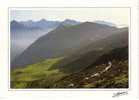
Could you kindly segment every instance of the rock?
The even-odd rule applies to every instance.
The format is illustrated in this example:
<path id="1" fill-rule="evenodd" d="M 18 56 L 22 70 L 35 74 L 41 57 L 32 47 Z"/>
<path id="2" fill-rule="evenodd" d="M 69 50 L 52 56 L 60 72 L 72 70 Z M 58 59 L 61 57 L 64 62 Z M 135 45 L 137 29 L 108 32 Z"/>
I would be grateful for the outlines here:
<path id="1" fill-rule="evenodd" d="M 75 85 L 72 83 L 71 83 L 67 86 L 72 87 Z"/>

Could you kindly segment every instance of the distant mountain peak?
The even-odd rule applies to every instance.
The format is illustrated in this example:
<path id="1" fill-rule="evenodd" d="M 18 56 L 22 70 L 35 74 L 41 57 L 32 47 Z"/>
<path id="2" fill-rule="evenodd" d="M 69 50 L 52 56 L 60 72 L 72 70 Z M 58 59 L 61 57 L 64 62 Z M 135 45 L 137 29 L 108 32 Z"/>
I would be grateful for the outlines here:
<path id="1" fill-rule="evenodd" d="M 78 21 L 70 19 L 66 19 L 62 22 L 71 21 L 76 21 L 76 22 Z"/>
<path id="2" fill-rule="evenodd" d="M 61 23 L 64 25 L 75 25 L 81 23 L 75 20 L 70 19 L 66 19 Z"/>
<path id="3" fill-rule="evenodd" d="M 32 20 L 28 20 L 28 22 L 35 22 Z"/>
<path id="4" fill-rule="evenodd" d="M 44 19 L 42 19 L 38 22 L 46 22 L 47 20 L 43 18 Z"/>
<path id="5" fill-rule="evenodd" d="M 91 25 L 95 26 L 93 25 L 97 26 L 99 25 L 99 24 L 92 22 L 87 21 L 82 23 L 79 25 L 84 26 L 93 26 Z"/>
<path id="6" fill-rule="evenodd" d="M 15 20 L 11 21 L 10 25 L 11 29 L 20 29 L 22 27 L 26 27 L 24 25 L 19 22 Z"/>
<path id="7" fill-rule="evenodd" d="M 93 22 L 85 21 L 87 22 L 82 23 L 85 24 L 93 24 Z"/>
<path id="8" fill-rule="evenodd" d="M 14 20 L 12 20 L 11 23 L 13 24 L 14 23 L 18 23 L 18 21 Z"/>
<path id="9" fill-rule="evenodd" d="M 117 25 L 111 22 L 104 21 L 100 20 L 97 20 L 93 22 L 96 23 L 101 24 L 113 27 L 117 27 Z"/>
<path id="10" fill-rule="evenodd" d="M 67 53 L 71 53 L 77 50 L 77 49 L 87 45 L 93 42 L 93 41 L 97 41 L 108 36 L 116 33 L 120 31 L 121 31 L 121 29 L 110 27 L 106 25 L 99 24 L 92 22 L 78 22 L 81 24 L 75 25 L 64 25 L 61 23 L 57 24 L 54 30 L 51 31 L 44 35 L 39 38 L 33 43 L 17 58 L 12 62 L 12 66 L 23 66 L 28 64 L 32 64 L 36 62 L 38 62 L 45 59 L 53 57 L 57 57 L 66 56 Z M 40 24 L 43 26 L 44 26 L 44 24 Z M 103 47 L 98 47 L 101 48 Z M 75 24 L 77 24 L 76 22 Z M 49 24 L 49 21 L 48 22 Z"/>

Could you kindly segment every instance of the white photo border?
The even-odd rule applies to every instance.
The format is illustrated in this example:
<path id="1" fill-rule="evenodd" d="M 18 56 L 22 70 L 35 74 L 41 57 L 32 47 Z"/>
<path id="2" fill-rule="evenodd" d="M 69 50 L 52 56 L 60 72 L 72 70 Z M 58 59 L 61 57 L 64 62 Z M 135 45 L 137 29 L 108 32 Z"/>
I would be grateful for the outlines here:
<path id="1" fill-rule="evenodd" d="M 132 87 L 131 86 L 131 52 L 132 54 L 131 49 L 131 7 L 8 7 L 8 86 L 7 84 L 8 88 L 8 91 L 131 91 Z M 128 34 L 128 88 L 106 88 L 102 89 L 98 88 L 73 88 L 72 89 L 68 88 L 50 89 L 52 88 L 46 89 L 48 88 L 40 89 L 29 89 L 31 88 L 27 89 L 11 89 L 10 86 L 10 45 L 11 47 L 10 43 L 11 39 L 10 41 L 10 13 L 11 9 L 16 9 L 21 10 L 26 9 L 26 10 L 30 9 L 28 10 L 33 9 L 31 10 L 40 9 L 44 9 L 47 8 L 51 8 L 49 9 L 58 8 L 91 8 L 89 9 L 98 8 L 125 8 L 129 9 L 129 21 L 127 22 L 129 22 L 128 26 L 129 24 L 128 29 L 129 29 Z"/>

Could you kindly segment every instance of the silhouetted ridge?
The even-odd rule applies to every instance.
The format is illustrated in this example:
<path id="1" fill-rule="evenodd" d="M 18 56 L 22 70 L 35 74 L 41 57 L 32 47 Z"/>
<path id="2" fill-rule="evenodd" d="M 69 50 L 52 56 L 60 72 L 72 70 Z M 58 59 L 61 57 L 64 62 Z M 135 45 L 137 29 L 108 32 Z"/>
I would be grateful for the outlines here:
<path id="1" fill-rule="evenodd" d="M 20 66 L 24 66 L 26 65 L 35 63 L 43 60 L 49 58 L 59 57 L 63 57 L 72 52 L 76 51 L 76 50 L 85 46 L 95 41 L 100 40 L 110 35 L 115 34 L 116 34 L 122 30 L 122 29 L 115 28 L 107 26 L 108 25 L 103 25 L 91 22 L 86 22 L 84 23 L 80 23 L 80 24 L 69 27 L 68 27 L 61 25 L 56 28 L 56 29 L 41 37 L 37 40 L 31 45 L 16 59 L 12 62 L 12 66 L 15 67 Z"/>

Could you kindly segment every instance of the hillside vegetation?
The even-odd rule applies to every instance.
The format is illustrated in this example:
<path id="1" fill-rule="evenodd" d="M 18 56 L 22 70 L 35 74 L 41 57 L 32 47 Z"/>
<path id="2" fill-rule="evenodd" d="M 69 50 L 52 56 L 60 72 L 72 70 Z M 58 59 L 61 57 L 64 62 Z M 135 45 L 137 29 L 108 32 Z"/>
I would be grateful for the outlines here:
<path id="1" fill-rule="evenodd" d="M 122 28 L 113 27 L 108 25 L 95 23 L 91 22 L 86 22 L 78 24 L 68 27 L 61 24 L 54 30 L 39 38 L 33 43 L 25 50 L 24 50 L 22 54 L 17 57 L 11 63 L 11 88 L 15 88 L 19 89 L 24 88 L 78 88 L 128 88 L 128 27 Z"/>
<path id="2" fill-rule="evenodd" d="M 43 61 L 39 63 L 34 64 L 23 67 L 21 67 L 17 69 L 13 69 L 11 75 L 11 87 L 14 88 L 128 88 L 128 56 L 127 58 L 128 50 L 126 46 L 125 48 L 121 48 L 113 50 L 109 53 L 104 55 L 93 64 L 78 72 L 74 73 L 67 73 L 57 68 L 53 69 L 54 65 L 60 61 L 64 59 L 62 58 L 63 57 L 59 58 L 48 59 Z M 107 67 L 109 66 L 109 62 L 111 62 L 111 66 L 108 70 Z"/>
<path id="3" fill-rule="evenodd" d="M 39 63 L 34 64 L 26 66 L 23 68 L 13 69 L 11 73 L 11 87 L 14 88 L 40 88 L 44 86 L 45 87 L 49 87 L 56 81 L 62 77 L 66 75 L 62 72 L 61 72 L 57 69 L 49 70 L 50 67 L 55 63 L 62 59 L 63 58 L 54 58 L 52 59 L 48 59 Z"/>

